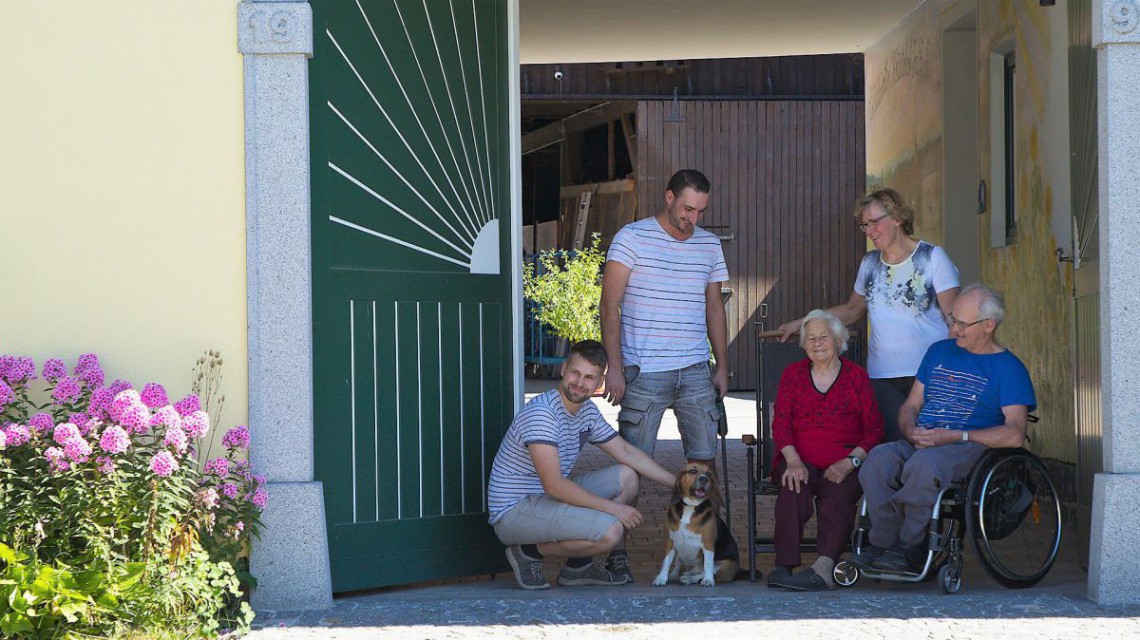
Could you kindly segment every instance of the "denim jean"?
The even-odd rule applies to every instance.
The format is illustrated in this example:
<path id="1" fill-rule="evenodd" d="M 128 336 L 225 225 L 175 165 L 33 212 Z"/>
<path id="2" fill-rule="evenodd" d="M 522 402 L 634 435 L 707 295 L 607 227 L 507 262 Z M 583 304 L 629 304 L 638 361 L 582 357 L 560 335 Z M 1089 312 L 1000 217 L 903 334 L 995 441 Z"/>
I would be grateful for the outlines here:
<path id="1" fill-rule="evenodd" d="M 717 404 L 717 392 L 712 383 L 712 372 L 708 363 L 703 362 L 676 370 L 656 372 L 643 372 L 635 365 L 625 367 L 623 371 L 627 386 L 618 417 L 620 435 L 636 447 L 653 457 L 660 423 L 666 409 L 672 408 L 676 416 L 686 457 L 693 460 L 710 460 L 715 457 L 718 425 L 721 417 Z"/>

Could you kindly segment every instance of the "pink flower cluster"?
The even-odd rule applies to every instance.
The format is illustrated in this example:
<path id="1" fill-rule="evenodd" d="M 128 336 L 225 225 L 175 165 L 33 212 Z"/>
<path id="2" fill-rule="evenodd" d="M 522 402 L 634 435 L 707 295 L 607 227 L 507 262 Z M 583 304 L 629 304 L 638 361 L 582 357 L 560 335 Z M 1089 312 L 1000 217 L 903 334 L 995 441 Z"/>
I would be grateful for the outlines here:
<path id="1" fill-rule="evenodd" d="M 6 379 L 9 384 L 19 384 L 36 378 L 36 366 L 32 358 L 25 356 L 16 357 L 12 356 L 0 356 L 0 378 Z"/>
<path id="2" fill-rule="evenodd" d="M 130 446 L 130 438 L 128 433 L 121 427 L 117 425 L 111 425 L 105 429 L 100 437 L 99 444 L 101 449 L 105 452 L 111 454 L 121 454 L 128 450 Z"/>
<path id="3" fill-rule="evenodd" d="M 168 477 L 179 468 L 179 463 L 169 451 L 163 450 L 155 454 L 152 458 L 149 467 L 151 471 L 160 477 Z"/>
<path id="4" fill-rule="evenodd" d="M 92 452 L 92 447 L 81 434 L 79 428 L 73 423 L 62 423 L 54 427 L 52 434 L 52 440 L 63 447 L 50 447 L 45 451 L 44 456 L 48 460 L 53 471 L 60 472 L 70 470 L 71 463 L 80 464 L 87 462 Z"/>
<path id="5" fill-rule="evenodd" d="M 100 456 L 95 459 L 98 466 L 98 470 L 105 475 L 110 474 L 117 468 L 112 458 L 108 456 Z"/>
<path id="6" fill-rule="evenodd" d="M 249 447 L 250 439 L 248 428 L 243 425 L 238 425 L 228 430 L 223 437 L 222 442 L 223 446 L 233 449 L 245 449 Z"/>
<path id="7" fill-rule="evenodd" d="M 140 399 L 149 409 L 156 409 L 168 404 L 166 391 L 160 384 L 154 383 L 147 383 L 140 395 Z"/>
<path id="8" fill-rule="evenodd" d="M 163 426 L 170 428 L 179 427 L 183 426 L 182 418 L 174 408 L 169 405 L 165 405 L 158 409 L 152 417 L 149 424 L 153 428 Z"/>
<path id="9" fill-rule="evenodd" d="M 163 444 L 174 449 L 180 453 L 184 453 L 187 449 L 188 445 L 186 434 L 180 426 L 172 426 L 167 429 L 163 440 Z"/>
<path id="10" fill-rule="evenodd" d="M 20 446 L 28 442 L 31 437 L 31 433 L 27 426 L 14 423 L 9 423 L 6 428 L 7 446 L 12 447 Z"/>
<path id="11" fill-rule="evenodd" d="M 66 375 L 60 378 L 52 392 L 52 397 L 55 402 L 59 404 L 68 404 L 72 403 L 80 397 L 82 391 L 79 380 Z"/>
<path id="12" fill-rule="evenodd" d="M 34 415 L 28 421 L 28 426 L 34 429 L 39 435 L 43 435 L 54 429 L 54 423 L 52 418 L 49 414 L 41 412 Z"/>
<path id="13" fill-rule="evenodd" d="M 185 416 L 200 410 L 201 407 L 199 397 L 193 394 L 189 394 L 173 405 L 180 415 Z"/>
<path id="14" fill-rule="evenodd" d="M 70 463 L 67 461 L 65 452 L 58 447 L 50 447 L 45 450 L 44 456 L 48 461 L 53 472 L 63 472 L 70 469 Z"/>
<path id="15" fill-rule="evenodd" d="M 62 360 L 57 358 L 50 358 L 45 361 L 43 365 L 42 372 L 42 377 L 50 383 L 53 383 L 67 375 L 67 367 Z"/>
<path id="16" fill-rule="evenodd" d="M 138 392 L 132 389 L 127 389 L 116 394 L 111 404 L 109 411 L 110 418 L 124 426 L 132 433 L 144 433 L 150 428 L 151 415 L 149 410 L 142 401 Z"/>
<path id="17" fill-rule="evenodd" d="M 204 411 L 200 410 L 196 410 L 191 413 L 182 417 L 182 426 L 191 437 L 196 438 L 202 437 L 209 430 L 209 415 Z"/>
<path id="18" fill-rule="evenodd" d="M 63 423 L 54 427 L 52 438 L 57 444 L 64 445 L 71 440 L 80 438 L 82 437 L 77 426 L 71 423 Z"/>
<path id="19" fill-rule="evenodd" d="M 206 463 L 203 468 L 206 473 L 215 475 L 223 478 L 229 475 L 229 462 L 228 458 L 222 457 L 218 457 Z"/>
<path id="20" fill-rule="evenodd" d="M 268 494 L 266 490 L 262 488 L 256 488 L 249 499 L 259 510 L 264 510 L 267 504 L 268 498 Z"/>
<path id="21" fill-rule="evenodd" d="M 99 388 L 93 392 L 88 405 L 88 413 L 95 417 L 107 417 L 115 395 L 109 388 Z"/>
<path id="22" fill-rule="evenodd" d="M 11 402 L 15 399 L 15 394 L 12 388 L 2 379 L 0 379 L 0 408 Z"/>
<path id="23" fill-rule="evenodd" d="M 88 387 L 94 389 L 102 386 L 105 378 L 105 375 L 100 365 L 98 358 L 95 354 L 84 354 L 79 357 L 78 362 L 72 374 L 78 377 L 86 383 Z"/>

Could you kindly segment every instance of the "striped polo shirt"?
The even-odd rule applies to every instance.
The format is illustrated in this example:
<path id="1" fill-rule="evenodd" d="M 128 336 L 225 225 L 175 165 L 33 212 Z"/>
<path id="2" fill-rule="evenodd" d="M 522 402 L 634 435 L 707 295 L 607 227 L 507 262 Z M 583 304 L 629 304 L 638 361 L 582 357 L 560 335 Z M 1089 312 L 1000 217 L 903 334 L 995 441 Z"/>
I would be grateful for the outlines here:
<path id="1" fill-rule="evenodd" d="M 488 496 L 489 522 L 493 525 L 514 505 L 532 495 L 541 495 L 545 492 L 527 447 L 535 442 L 557 447 L 562 476 L 568 478 L 584 443 L 603 444 L 617 436 L 617 432 L 607 423 L 594 403 L 588 400 L 581 405 L 576 415 L 571 415 L 562 403 L 558 389 L 551 389 L 531 399 L 515 417 L 506 433 L 494 460 L 489 479 Z"/>
<path id="2" fill-rule="evenodd" d="M 705 290 L 709 283 L 728 281 L 729 277 L 719 237 L 697 226 L 689 240 L 679 241 L 669 235 L 655 218 L 651 217 L 628 224 L 615 235 L 606 259 L 622 264 L 632 270 L 621 305 L 622 355 L 625 366 L 636 365 L 646 372 L 669 371 L 708 361 L 710 356 L 707 335 Z"/>

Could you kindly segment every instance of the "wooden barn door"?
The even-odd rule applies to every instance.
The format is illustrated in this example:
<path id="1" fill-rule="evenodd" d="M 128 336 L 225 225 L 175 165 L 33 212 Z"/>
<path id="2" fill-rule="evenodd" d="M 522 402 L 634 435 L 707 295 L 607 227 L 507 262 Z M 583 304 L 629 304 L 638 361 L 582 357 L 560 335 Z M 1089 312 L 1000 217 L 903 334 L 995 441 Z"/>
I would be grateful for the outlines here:
<path id="1" fill-rule="evenodd" d="M 706 173 L 712 184 L 710 209 L 702 225 L 720 235 L 731 279 L 726 285 L 731 389 L 756 389 L 755 325 L 759 321 L 771 329 L 816 307 L 829 307 L 848 300 L 866 243 L 852 215 L 852 205 L 865 189 L 864 116 L 863 101 L 642 101 L 638 109 L 638 212 L 643 218 L 660 212 L 668 179 L 677 170 L 690 167 Z"/>
<path id="2" fill-rule="evenodd" d="M 514 408 L 513 316 L 511 231 L 518 223 L 512 217 L 509 181 L 508 4 L 505 0 L 448 0 L 428 2 L 397 0 L 313 0 L 315 53 L 311 63 L 310 107 L 312 140 L 316 477 L 324 483 L 334 591 L 344 591 L 503 570 L 503 550 L 486 523 L 485 487 L 490 464 Z"/>

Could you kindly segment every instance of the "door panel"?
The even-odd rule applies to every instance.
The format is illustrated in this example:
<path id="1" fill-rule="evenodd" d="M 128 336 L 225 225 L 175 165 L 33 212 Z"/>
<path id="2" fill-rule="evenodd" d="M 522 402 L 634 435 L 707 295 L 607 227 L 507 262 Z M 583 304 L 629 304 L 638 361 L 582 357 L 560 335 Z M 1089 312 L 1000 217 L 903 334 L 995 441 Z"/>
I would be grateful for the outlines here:
<path id="1" fill-rule="evenodd" d="M 314 0 L 315 52 L 310 65 L 310 105 L 312 140 L 316 478 L 324 482 L 334 591 L 343 591 L 504 570 L 502 550 L 486 520 L 486 475 L 513 407 L 511 347 L 513 337 L 510 239 L 509 152 L 506 2 L 499 0 L 455 0 L 429 3 L 394 0 L 343 2 Z"/>

